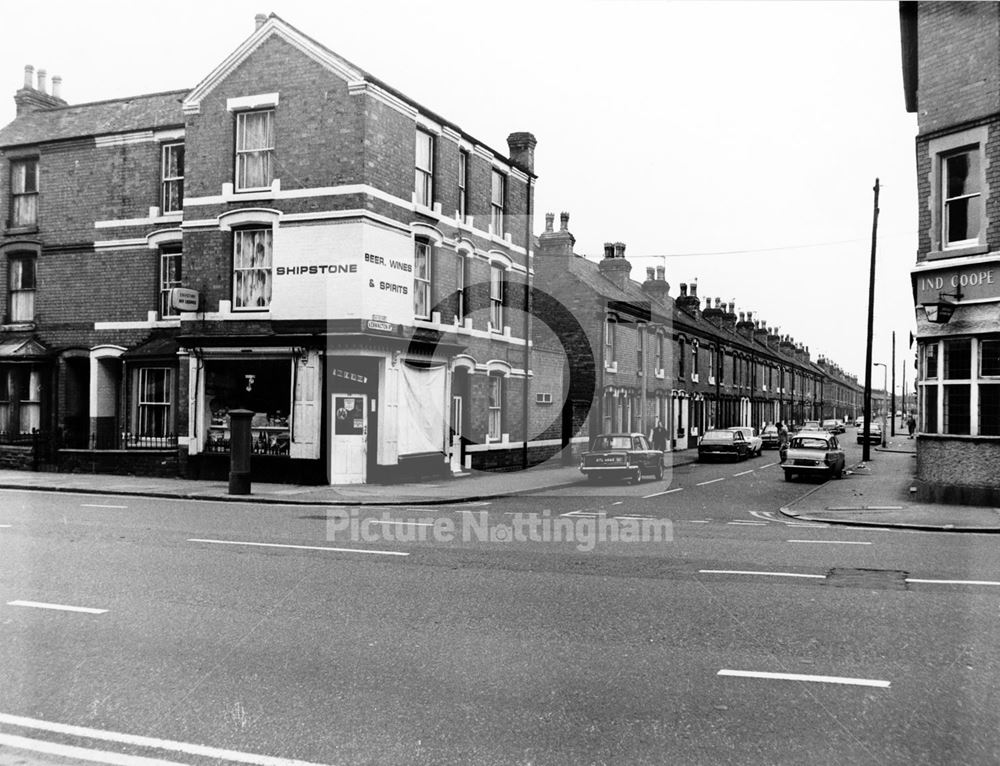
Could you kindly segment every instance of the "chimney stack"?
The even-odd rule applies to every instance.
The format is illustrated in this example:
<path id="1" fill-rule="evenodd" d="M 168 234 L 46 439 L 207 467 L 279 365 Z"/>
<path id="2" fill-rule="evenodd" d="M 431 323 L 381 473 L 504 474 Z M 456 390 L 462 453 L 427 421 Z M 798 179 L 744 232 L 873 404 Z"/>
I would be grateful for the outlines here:
<path id="1" fill-rule="evenodd" d="M 516 132 L 510 134 L 507 139 L 510 155 L 511 162 L 529 173 L 533 173 L 534 159 L 534 149 L 537 144 L 537 140 L 534 135 L 528 132 Z"/>
<path id="2" fill-rule="evenodd" d="M 25 65 L 24 70 L 24 80 L 23 85 L 15 94 L 16 115 L 67 105 L 60 95 L 61 77 L 53 77 L 53 83 L 54 90 L 52 94 L 48 94 L 46 81 L 47 75 L 46 70 L 42 69 L 35 70 L 34 65 Z"/>
<path id="3" fill-rule="evenodd" d="M 37 90 L 42 93 L 47 95 L 47 74 L 46 70 L 41 68 L 37 70 Z"/>
<path id="4" fill-rule="evenodd" d="M 735 302 L 731 302 L 722 306 L 723 311 L 722 318 L 722 326 L 731 331 L 735 331 L 737 321 L 737 317 L 735 311 Z"/>
<path id="5" fill-rule="evenodd" d="M 569 214 L 564 212 L 561 216 L 561 229 L 557 232 L 553 231 L 554 213 L 545 213 L 545 230 L 538 238 L 538 255 L 543 257 L 566 256 L 572 256 L 576 238 L 567 230 Z"/>
<path id="6" fill-rule="evenodd" d="M 702 316 L 715 326 L 721 329 L 723 321 L 723 312 L 721 308 L 721 301 L 717 296 L 713 307 L 711 298 L 706 298 L 706 305 L 702 312 Z"/>
<path id="7" fill-rule="evenodd" d="M 598 267 L 601 273 L 623 291 L 626 289 L 631 269 L 631 265 L 624 256 L 625 244 L 621 241 L 613 243 L 604 243 L 604 259 L 598 263 Z"/>
<path id="8" fill-rule="evenodd" d="M 736 331 L 742 336 L 749 340 L 753 340 L 754 324 L 752 320 L 752 312 L 739 312 L 739 320 L 736 325 Z"/>
<path id="9" fill-rule="evenodd" d="M 680 284 L 680 294 L 675 301 L 677 307 L 695 319 L 699 318 L 701 314 L 700 309 L 700 303 L 696 293 L 696 282 L 689 283 L 691 284 L 683 283 Z"/>
<path id="10" fill-rule="evenodd" d="M 642 288 L 651 298 L 664 304 L 663 310 L 666 310 L 666 301 L 669 291 L 669 285 L 664 278 L 664 267 L 647 267 L 647 280 L 642 284 Z"/>

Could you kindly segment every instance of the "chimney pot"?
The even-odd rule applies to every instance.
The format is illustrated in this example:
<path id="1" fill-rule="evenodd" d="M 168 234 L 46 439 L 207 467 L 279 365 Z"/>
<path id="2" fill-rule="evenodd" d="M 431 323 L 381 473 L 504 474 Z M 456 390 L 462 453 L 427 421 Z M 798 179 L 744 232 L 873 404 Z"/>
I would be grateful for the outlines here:
<path id="1" fill-rule="evenodd" d="M 561 231 L 568 231 L 569 213 L 567 212 L 560 213 Z"/>
<path id="2" fill-rule="evenodd" d="M 52 93 L 53 97 L 57 98 L 61 98 L 61 91 L 62 77 L 58 75 L 54 75 L 52 79 Z"/>
<path id="3" fill-rule="evenodd" d="M 718 309 L 722 308 L 721 300 L 718 296 L 715 299 L 715 308 Z"/>
<path id="4" fill-rule="evenodd" d="M 751 311 L 747 311 L 746 313 L 746 317 L 747 321 L 753 321 L 753 312 Z"/>
<path id="5" fill-rule="evenodd" d="M 656 269 L 656 279 L 660 281 L 665 281 L 665 266 L 657 266 Z"/>
<path id="6" fill-rule="evenodd" d="M 619 258 L 624 258 L 625 248 L 625 243 L 621 242 L 614 242 L 614 257 Z"/>
<path id="7" fill-rule="evenodd" d="M 615 247 L 613 243 L 607 242 L 604 245 L 604 258 L 614 258 L 614 249 Z"/>
<path id="8" fill-rule="evenodd" d="M 255 14 L 255 31 L 259 29 L 266 23 L 267 19 L 267 15 L 262 13 Z"/>
<path id="9" fill-rule="evenodd" d="M 36 74 L 37 78 L 37 90 L 43 93 L 47 93 L 47 85 L 46 80 L 47 74 L 46 69 L 38 69 Z"/>
<path id="10" fill-rule="evenodd" d="M 739 319 L 740 323 L 745 322 L 746 317 L 744 312 L 739 312 Z"/>
<path id="11" fill-rule="evenodd" d="M 554 213 L 546 213 L 545 218 L 545 232 L 553 232 L 554 217 Z"/>
<path id="12" fill-rule="evenodd" d="M 24 88 L 34 89 L 34 69 L 33 65 L 26 65 L 24 68 Z"/>
<path id="13" fill-rule="evenodd" d="M 692 297 L 697 297 L 697 280 L 695 280 L 690 283 L 690 293 Z"/>
<path id="14" fill-rule="evenodd" d="M 655 279 L 655 267 L 647 267 L 646 272 L 647 276 L 647 280 L 651 281 Z"/>
<path id="15" fill-rule="evenodd" d="M 686 297 L 688 293 L 687 283 L 680 283 L 679 285 L 680 297 Z"/>

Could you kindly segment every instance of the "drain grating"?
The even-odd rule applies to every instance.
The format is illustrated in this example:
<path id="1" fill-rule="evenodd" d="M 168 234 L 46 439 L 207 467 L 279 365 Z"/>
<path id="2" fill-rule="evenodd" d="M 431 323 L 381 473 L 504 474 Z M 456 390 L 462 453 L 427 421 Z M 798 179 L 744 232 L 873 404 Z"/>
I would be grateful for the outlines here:
<path id="1" fill-rule="evenodd" d="M 907 590 L 906 579 L 908 572 L 896 570 L 844 568 L 833 568 L 828 572 L 823 584 L 835 587 L 860 588 L 890 590 Z"/>

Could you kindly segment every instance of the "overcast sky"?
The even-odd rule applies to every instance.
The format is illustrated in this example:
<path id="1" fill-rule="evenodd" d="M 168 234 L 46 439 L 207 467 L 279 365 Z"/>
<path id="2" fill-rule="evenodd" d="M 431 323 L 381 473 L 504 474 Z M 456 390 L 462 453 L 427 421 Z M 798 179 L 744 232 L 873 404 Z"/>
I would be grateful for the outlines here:
<path id="1" fill-rule="evenodd" d="M 192 88 L 253 31 L 254 12 L 273 13 L 496 149 L 505 149 L 509 132 L 526 130 L 536 134 L 536 234 L 542 230 L 545 212 L 568 211 L 579 253 L 599 258 L 605 241 L 625 241 L 634 279 L 642 280 L 646 267 L 664 264 L 673 297 L 680 283 L 698 279 L 699 294 L 733 301 L 808 346 L 814 358 L 824 353 L 864 381 L 866 314 L 874 181 L 881 178 L 874 361 L 890 362 L 890 332 L 897 331 L 897 387 L 914 318 L 908 273 L 916 254 L 915 116 L 904 112 L 896 2 L 591 2 L 544 0 L 499 3 L 270 0 L 268 4 L 177 0 L 167 4 L 124 2 L 25 3 L 5 16 L 0 68 L 1 124 L 14 119 L 13 97 L 28 63 L 63 77 L 62 95 L 72 104 L 182 88 Z M 881 388 L 883 370 L 876 367 L 872 384 Z"/>

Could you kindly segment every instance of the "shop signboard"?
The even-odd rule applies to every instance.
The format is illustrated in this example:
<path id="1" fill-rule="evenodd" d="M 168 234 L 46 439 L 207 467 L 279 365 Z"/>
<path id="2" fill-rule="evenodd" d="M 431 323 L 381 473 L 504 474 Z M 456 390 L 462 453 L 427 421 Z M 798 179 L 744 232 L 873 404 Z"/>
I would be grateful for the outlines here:
<path id="1" fill-rule="evenodd" d="M 953 296 L 957 292 L 961 292 L 963 301 L 996 299 L 1000 297 L 1000 261 L 989 261 L 981 264 L 969 264 L 958 267 L 944 268 L 930 270 L 916 269 L 912 272 L 914 282 L 917 304 L 932 303 L 938 300 L 942 292 Z"/>
<path id="2" fill-rule="evenodd" d="M 409 233 L 364 221 L 282 226 L 276 229 L 274 239 L 273 290 L 270 311 L 272 319 L 368 319 L 377 313 L 385 324 L 411 323 L 413 316 L 413 241 Z"/>

